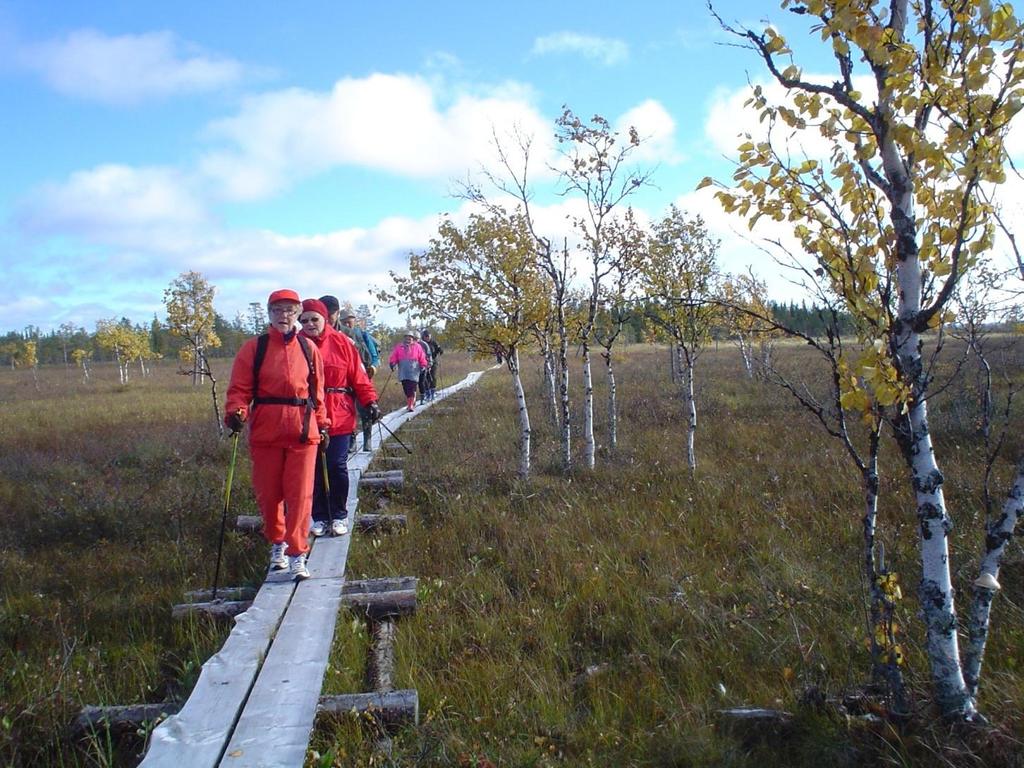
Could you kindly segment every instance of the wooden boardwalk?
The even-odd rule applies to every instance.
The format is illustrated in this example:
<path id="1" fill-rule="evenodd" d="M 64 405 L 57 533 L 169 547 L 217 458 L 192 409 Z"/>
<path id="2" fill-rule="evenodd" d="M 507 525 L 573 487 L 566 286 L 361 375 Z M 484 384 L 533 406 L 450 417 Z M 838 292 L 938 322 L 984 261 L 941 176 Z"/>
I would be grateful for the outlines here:
<path id="1" fill-rule="evenodd" d="M 314 540 L 308 563 L 311 578 L 297 584 L 283 571 L 270 573 L 248 610 L 236 617 L 235 626 L 221 650 L 203 665 L 197 684 L 182 709 L 154 729 L 142 766 L 148 768 L 279 767 L 303 766 L 331 648 L 345 580 L 345 568 L 352 534 L 342 537 L 324 537 Z M 358 452 L 349 458 L 350 479 L 349 518 L 353 530 L 358 511 L 358 481 L 376 451 L 401 425 L 458 391 L 474 384 L 483 372 L 473 372 L 460 382 L 437 392 L 436 400 L 409 413 L 404 408 L 386 415 L 382 420 L 386 429 L 376 429 L 369 452 Z"/>

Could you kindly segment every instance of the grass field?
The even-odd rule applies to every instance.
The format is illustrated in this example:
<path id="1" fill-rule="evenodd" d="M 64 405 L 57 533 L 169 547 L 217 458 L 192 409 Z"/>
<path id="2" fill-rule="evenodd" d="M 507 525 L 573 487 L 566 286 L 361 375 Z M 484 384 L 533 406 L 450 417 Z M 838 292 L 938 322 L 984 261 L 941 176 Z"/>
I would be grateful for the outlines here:
<path id="1" fill-rule="evenodd" d="M 399 625 L 397 685 L 419 690 L 422 724 L 396 734 L 389 759 L 375 750 L 375 734 L 347 718 L 322 722 L 314 735 L 309 765 L 608 766 L 1024 765 L 1024 692 L 1018 667 L 1024 660 L 1024 556 L 1015 542 L 1002 571 L 980 701 L 992 728 L 954 731 L 934 720 L 915 604 L 916 522 L 900 462 L 886 445 L 880 515 L 888 562 L 905 584 L 899 615 L 916 715 L 900 727 L 807 704 L 809 689 L 830 698 L 861 689 L 868 677 L 858 482 L 847 457 L 785 393 L 744 377 L 737 352 L 725 346 L 701 358 L 696 475 L 687 472 L 680 400 L 667 375 L 667 350 L 636 346 L 619 366 L 620 447 L 613 456 L 600 447 L 596 472 L 561 473 L 554 433 L 541 407 L 537 372 L 525 375 L 534 429 L 534 478 L 516 482 L 515 408 L 506 372 L 489 372 L 454 410 L 432 416 L 426 429 L 411 436 L 405 490 L 388 500 L 388 510 L 409 514 L 406 534 L 353 540 L 349 577 L 418 576 L 419 612 Z M 89 385 L 61 368 L 32 372 L 0 372 L 0 508 L 7 533 L 0 557 L 2 620 L 0 652 L 0 763 L 16 765 L 134 765 L 144 737 L 74 743 L 65 729 L 82 704 L 151 702 L 186 695 L 203 661 L 223 643 L 228 627 L 201 620 L 171 622 L 170 605 L 212 580 L 229 450 L 214 428 L 209 387 L 194 389 L 167 364 L 121 388 L 114 369 L 97 368 Z M 959 386 L 934 401 L 935 438 L 954 520 L 953 555 L 959 594 L 966 597 L 981 543 L 980 461 L 967 388 Z M 739 704 L 783 708 L 796 716 L 790 734 L 780 741 L 747 744 L 719 729 L 717 710 Z M 360 691 L 365 629 L 342 614 L 324 692 Z M 267 552 L 259 539 L 232 532 L 227 538 L 222 583 L 252 583 L 262 577 Z M 231 513 L 254 513 L 247 462 L 239 461 Z M 447 353 L 443 385 L 490 364 Z M 813 370 L 803 349 L 781 349 L 782 365 Z M 604 390 L 597 376 L 597 442 L 604 432 Z M 392 381 L 385 392 L 385 408 L 399 407 L 401 389 Z M 999 464 L 997 490 L 1005 488 L 1010 466 Z M 1010 436 L 1010 456 L 1022 446 L 1018 429 Z"/>

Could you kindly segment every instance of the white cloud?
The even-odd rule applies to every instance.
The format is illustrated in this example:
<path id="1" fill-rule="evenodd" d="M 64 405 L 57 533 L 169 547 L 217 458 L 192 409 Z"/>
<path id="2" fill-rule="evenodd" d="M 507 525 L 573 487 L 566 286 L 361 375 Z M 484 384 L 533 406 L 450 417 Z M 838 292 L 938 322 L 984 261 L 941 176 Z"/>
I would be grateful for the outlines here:
<path id="1" fill-rule="evenodd" d="M 296 89 L 273 92 L 246 100 L 237 115 L 211 124 L 208 136 L 227 145 L 209 152 L 201 160 L 201 171 L 216 181 L 228 199 L 257 199 L 274 194 L 299 180 L 337 166 L 352 165 L 415 178 L 451 178 L 493 162 L 492 127 L 518 124 L 525 132 L 546 140 L 552 129 L 529 102 L 524 89 L 505 84 L 492 88 L 489 93 L 457 94 L 446 109 L 439 106 L 434 86 L 419 77 L 375 74 L 363 79 L 346 78 L 337 82 L 329 94 Z M 550 142 L 538 149 L 538 160 L 550 150 Z"/>
<path id="2" fill-rule="evenodd" d="M 535 55 L 543 55 L 555 53 L 579 54 L 585 58 L 597 61 L 607 66 L 611 66 L 625 61 L 629 54 L 628 44 L 620 40 L 563 31 L 535 38 L 531 52 Z"/>
<path id="3" fill-rule="evenodd" d="M 231 85 L 241 78 L 244 70 L 239 63 L 229 58 L 204 53 L 168 32 L 155 32 L 136 35 L 109 36 L 95 30 L 83 29 L 72 32 L 62 39 L 24 46 L 19 55 L 22 64 L 36 71 L 57 91 L 78 98 L 112 104 L 133 104 L 150 98 L 179 93 L 211 91 Z"/>
<path id="4" fill-rule="evenodd" d="M 65 182 L 43 184 L 31 192 L 19 205 L 15 217 L 24 231 L 36 235 L 80 236 L 89 241 L 105 244 L 146 245 L 157 239 L 203 224 L 207 218 L 201 203 L 190 191 L 187 179 L 177 170 L 162 167 L 134 168 L 123 165 L 109 164 L 73 173 Z"/>
<path id="5" fill-rule="evenodd" d="M 676 124 L 674 119 L 659 101 L 648 99 L 624 113 L 617 121 L 616 128 L 624 137 L 630 126 L 635 127 L 641 140 L 634 155 L 634 159 L 650 162 L 678 163 L 681 158 L 676 148 Z"/>

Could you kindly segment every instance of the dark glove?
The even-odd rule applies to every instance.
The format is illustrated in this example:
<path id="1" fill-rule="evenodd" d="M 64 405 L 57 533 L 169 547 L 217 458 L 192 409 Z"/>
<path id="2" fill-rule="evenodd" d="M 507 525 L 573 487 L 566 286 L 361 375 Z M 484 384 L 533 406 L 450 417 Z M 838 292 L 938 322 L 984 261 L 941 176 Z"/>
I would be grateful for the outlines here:
<path id="1" fill-rule="evenodd" d="M 240 410 L 230 414 L 225 417 L 225 424 L 230 430 L 232 434 L 240 432 L 244 428 L 245 418 Z"/>
<path id="2" fill-rule="evenodd" d="M 375 401 L 370 403 L 368 407 L 369 413 L 369 419 L 373 424 L 381 419 L 382 415 L 380 408 L 377 402 Z"/>
<path id="3" fill-rule="evenodd" d="M 326 429 L 320 429 L 320 448 L 326 451 L 330 443 L 330 435 Z"/>
<path id="4" fill-rule="evenodd" d="M 396 366 L 393 364 L 390 365 L 390 369 L 392 372 L 394 371 Z"/>

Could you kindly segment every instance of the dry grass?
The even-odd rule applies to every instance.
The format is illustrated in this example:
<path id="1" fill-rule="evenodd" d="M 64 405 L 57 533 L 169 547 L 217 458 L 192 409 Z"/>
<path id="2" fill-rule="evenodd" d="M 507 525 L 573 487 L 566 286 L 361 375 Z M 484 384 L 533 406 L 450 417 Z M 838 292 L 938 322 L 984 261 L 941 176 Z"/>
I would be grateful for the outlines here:
<path id="1" fill-rule="evenodd" d="M 409 513 L 406 535 L 354 539 L 349 564 L 350 577 L 419 576 L 420 611 L 400 626 L 398 685 L 418 688 L 423 722 L 397 735 L 390 762 L 374 750 L 372 734 L 344 718 L 321 724 L 314 737 L 318 765 L 639 765 L 1021 765 L 1022 705 L 1024 558 L 1015 544 L 1003 574 L 980 704 L 998 727 L 966 733 L 950 732 L 933 719 L 914 603 L 916 527 L 899 463 L 887 454 L 882 515 L 888 556 L 908 593 L 899 617 L 907 629 L 908 674 L 919 709 L 914 721 L 900 729 L 832 716 L 799 703 L 808 686 L 832 695 L 862 687 L 867 671 L 860 559 L 859 490 L 847 458 L 784 393 L 744 379 L 735 351 L 725 347 L 702 357 L 697 475 L 686 471 L 678 395 L 666 377 L 666 351 L 634 346 L 619 371 L 621 446 L 613 456 L 601 447 L 597 471 L 561 475 L 554 434 L 540 409 L 539 376 L 527 375 L 535 434 L 535 477 L 517 483 L 513 400 L 505 372 L 490 372 L 453 410 L 432 415 L 428 429 L 408 438 L 407 491 L 390 501 L 390 510 Z M 195 391 L 167 365 L 145 380 L 118 387 L 115 369 L 98 369 L 87 387 L 60 369 L 40 371 L 38 391 L 29 372 L 0 372 L 0 503 L 7 536 L 0 557 L 0 763 L 16 765 L 132 765 L 142 739 L 72 744 L 64 728 L 82 704 L 156 701 L 188 692 L 201 664 L 222 642 L 226 628 L 201 621 L 173 623 L 168 609 L 186 590 L 210 585 L 229 448 L 215 436 L 208 388 Z M 935 403 L 939 451 L 957 527 L 953 540 L 961 596 L 975 566 L 978 546 L 978 458 L 960 390 Z M 797 714 L 793 735 L 781 743 L 745 745 L 718 730 L 716 710 L 742 704 L 785 708 Z M 339 623 L 327 692 L 359 691 L 366 632 L 346 616 Z M 224 553 L 227 583 L 249 582 L 261 576 L 266 552 L 257 539 L 231 533 Z M 246 461 L 240 459 L 231 513 L 254 512 Z M 446 384 L 483 365 L 449 353 L 442 360 Z M 400 387 L 392 381 L 384 392 L 386 409 L 400 405 Z M 598 441 L 604 430 L 603 388 L 598 376 Z M 803 350 L 788 347 L 782 354 L 807 370 Z"/>
<path id="2" fill-rule="evenodd" d="M 353 576 L 416 575 L 422 580 L 420 611 L 400 627 L 400 687 L 417 687 L 426 723 L 397 736 L 393 765 L 659 765 L 1019 765 L 1023 694 L 1015 668 L 1021 652 L 1021 550 L 1014 549 L 997 611 L 982 706 L 1000 727 L 982 734 L 949 734 L 933 719 L 911 586 L 899 620 L 908 627 L 909 677 L 920 712 L 903 730 L 828 715 L 800 704 L 809 688 L 833 697 L 863 688 L 867 674 L 858 485 L 846 455 L 782 392 L 744 378 L 734 351 L 726 348 L 703 357 L 698 473 L 692 479 L 686 468 L 679 399 L 666 377 L 665 352 L 635 347 L 619 372 L 622 444 L 614 456 L 602 449 L 597 471 L 561 476 L 553 433 L 539 407 L 539 382 L 531 380 L 537 475 L 526 485 L 515 481 L 514 413 L 507 376 L 490 374 L 456 412 L 434 420 L 406 464 L 409 490 L 389 506 L 410 516 L 411 529 L 402 537 L 355 541 L 349 565 Z M 914 521 L 899 462 L 889 450 L 882 512 L 889 561 L 909 586 L 916 581 Z M 781 707 L 798 714 L 794 735 L 781 743 L 745 746 L 718 731 L 717 710 L 738 705 Z M 384 765 L 369 736 L 337 723 L 316 738 L 325 765 Z M 339 624 L 332 691 L 358 690 L 365 637 L 346 620 Z M 978 470 L 970 455 L 942 456 L 956 504 L 967 503 L 960 485 Z M 955 545 L 964 580 L 976 565 L 979 530 L 958 530 Z M 806 369 L 809 357 L 793 347 L 781 353 Z M 597 404 L 600 431 L 604 410 L 600 385 Z"/>

